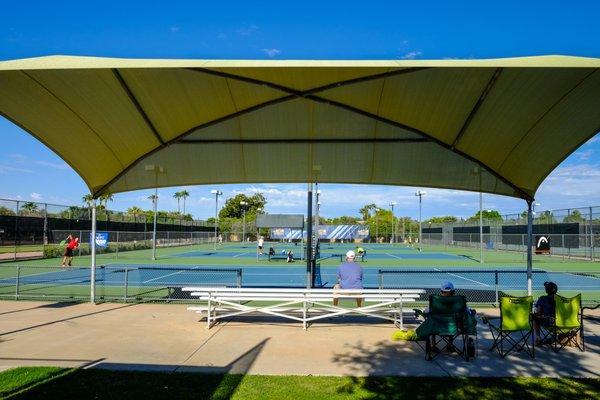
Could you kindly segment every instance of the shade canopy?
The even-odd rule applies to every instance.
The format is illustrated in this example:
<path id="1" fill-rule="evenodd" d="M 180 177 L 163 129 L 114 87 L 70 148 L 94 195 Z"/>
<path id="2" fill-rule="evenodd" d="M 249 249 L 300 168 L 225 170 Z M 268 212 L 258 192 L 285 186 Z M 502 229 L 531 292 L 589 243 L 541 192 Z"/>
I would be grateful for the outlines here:
<path id="1" fill-rule="evenodd" d="M 554 56 L 482 60 L 323 61 L 154 60 L 53 56 L 0 62 L 0 113 L 40 140 L 74 168 L 95 195 L 155 187 L 218 183 L 321 182 L 424 186 L 486 192 L 531 200 L 542 181 L 561 161 L 600 130 L 600 59 Z"/>

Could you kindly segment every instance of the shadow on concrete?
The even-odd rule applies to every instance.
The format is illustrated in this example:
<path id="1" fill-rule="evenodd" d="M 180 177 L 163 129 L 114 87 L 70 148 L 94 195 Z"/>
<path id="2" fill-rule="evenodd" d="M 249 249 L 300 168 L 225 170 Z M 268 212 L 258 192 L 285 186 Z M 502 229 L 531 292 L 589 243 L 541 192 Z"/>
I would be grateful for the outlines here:
<path id="1" fill-rule="evenodd" d="M 11 399 L 95 399 L 122 398 L 169 399 L 230 399 L 270 338 L 266 338 L 225 366 L 150 365 L 146 364 L 110 363 L 102 359 L 88 362 L 78 369 L 59 369 L 49 372 L 49 375 L 32 382 L 27 382 L 26 386 L 16 389 L 12 393 L 22 392 L 11 397 Z"/>
<path id="2" fill-rule="evenodd" d="M 333 354 L 332 362 L 342 365 L 351 371 L 350 381 L 337 391 L 349 394 L 366 391 L 373 394 L 368 398 L 386 399 L 413 398 L 452 398 L 477 398 L 498 391 L 498 397 L 492 396 L 488 398 L 582 398 L 581 393 L 598 393 L 600 386 L 600 367 L 600 349 L 597 336 L 589 332 L 586 338 L 587 351 L 583 353 L 574 348 L 568 348 L 556 354 L 548 347 L 536 348 L 536 359 L 531 359 L 524 352 L 501 359 L 495 351 L 489 351 L 492 342 L 484 330 L 480 329 L 479 333 L 478 354 L 475 360 L 467 362 L 455 355 L 443 355 L 431 362 L 425 361 L 424 351 L 414 342 L 394 342 L 387 340 L 368 345 L 361 342 L 347 346 L 346 352 Z M 594 378 L 576 382 L 562 380 L 559 386 L 560 391 L 549 393 L 543 381 L 519 380 L 509 380 L 508 377 L 575 377 Z M 414 379 L 415 376 L 435 377 L 435 379 Z M 481 388 L 491 387 L 490 392 L 482 393 Z M 417 394 L 428 394 L 432 397 L 413 397 Z M 464 379 L 455 379 L 469 377 L 469 385 L 465 385 Z"/>
<path id="3" fill-rule="evenodd" d="M 4 315 L 17 313 L 29 311 L 37 309 L 46 308 L 62 308 L 72 306 L 78 304 L 80 304 L 76 302 L 58 302 L 54 303 L 51 303 L 40 305 L 33 307 L 26 308 L 14 310 L 4 312 L 0 312 L 0 315 Z"/>
<path id="4" fill-rule="evenodd" d="M 135 306 L 135 302 L 134 304 L 130 304 L 122 305 L 99 311 L 90 312 L 66 318 L 64 318 L 27 327 L 11 331 L 0 332 L 0 337 L 6 335 L 22 332 L 38 328 L 72 320 L 86 317 L 105 313 L 121 309 L 123 308 Z"/>
<path id="5" fill-rule="evenodd" d="M 598 329 L 586 330 L 586 352 L 581 352 L 574 347 L 568 347 L 555 354 L 548 346 L 536 347 L 536 358 L 532 359 L 523 352 L 511 355 L 503 359 L 498 356 L 497 352 L 489 350 L 493 343 L 487 326 L 478 326 L 477 357 L 468 363 L 454 354 L 442 355 L 431 362 L 425 361 L 424 350 L 414 342 L 394 342 L 390 340 L 380 341 L 374 345 L 366 346 L 361 342 L 347 346 L 347 352 L 334 354 L 332 362 L 344 365 L 357 375 L 380 376 L 394 375 L 496 377 L 516 376 L 593 377 L 600 377 L 600 343 L 597 335 Z"/>

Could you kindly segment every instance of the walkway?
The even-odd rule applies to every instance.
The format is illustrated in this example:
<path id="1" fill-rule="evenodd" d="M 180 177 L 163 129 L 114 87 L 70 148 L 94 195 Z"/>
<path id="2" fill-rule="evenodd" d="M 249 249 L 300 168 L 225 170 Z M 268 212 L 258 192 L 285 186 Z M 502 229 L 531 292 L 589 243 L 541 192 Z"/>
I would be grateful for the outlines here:
<path id="1" fill-rule="evenodd" d="M 0 368 L 29 365 L 81 366 L 95 368 L 248 373 L 255 374 L 332 375 L 400 375 L 433 376 L 465 375 L 478 376 L 600 376 L 600 312 L 594 311 L 594 319 L 586 320 L 587 351 L 582 353 L 570 347 L 557 355 L 545 348 L 536 352 L 537 357 L 534 361 L 523 355 L 511 356 L 505 360 L 486 350 L 490 346 L 488 328 L 480 325 L 478 360 L 467 363 L 455 356 L 444 355 L 431 362 L 425 361 L 423 352 L 415 343 L 390 341 L 394 326 L 357 318 L 336 319 L 327 323 L 314 324 L 307 332 L 297 325 L 275 319 L 254 318 L 236 319 L 207 331 L 195 313 L 186 311 L 186 306 L 181 304 L 87 304 L 1 301 L 0 306 Z"/>

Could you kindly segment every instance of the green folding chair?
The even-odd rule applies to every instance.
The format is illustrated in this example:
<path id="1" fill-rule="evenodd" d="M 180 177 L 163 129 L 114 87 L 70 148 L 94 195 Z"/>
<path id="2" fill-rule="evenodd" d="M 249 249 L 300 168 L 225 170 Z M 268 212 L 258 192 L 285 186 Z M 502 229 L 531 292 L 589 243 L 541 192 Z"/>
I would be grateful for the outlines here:
<path id="1" fill-rule="evenodd" d="M 468 361 L 470 356 L 468 350 L 469 336 L 476 336 L 476 320 L 467 310 L 467 304 L 465 296 L 449 296 L 431 295 L 429 299 L 429 313 L 421 313 L 426 320 L 416 329 L 418 340 L 425 340 L 425 346 L 426 360 L 430 361 L 443 352 L 453 346 L 457 353 L 466 360 Z M 455 339 L 462 338 L 462 347 L 455 346 Z"/>
<path id="2" fill-rule="evenodd" d="M 512 352 L 525 351 L 531 358 L 535 358 L 535 345 L 533 331 L 532 314 L 533 300 L 533 296 L 520 297 L 504 296 L 499 299 L 500 311 L 500 322 L 497 326 L 491 321 L 498 318 L 482 317 L 483 322 L 488 324 L 494 342 L 489 351 L 496 349 L 502 359 Z"/>
<path id="3" fill-rule="evenodd" d="M 581 294 L 569 298 L 554 294 L 555 310 L 554 318 L 550 318 L 540 327 L 543 333 L 542 343 L 549 343 L 554 352 L 558 352 L 569 344 L 574 344 L 581 352 L 585 351 L 585 346 L 583 324 L 583 310 L 581 302 Z M 580 334 L 581 342 L 576 339 Z"/>

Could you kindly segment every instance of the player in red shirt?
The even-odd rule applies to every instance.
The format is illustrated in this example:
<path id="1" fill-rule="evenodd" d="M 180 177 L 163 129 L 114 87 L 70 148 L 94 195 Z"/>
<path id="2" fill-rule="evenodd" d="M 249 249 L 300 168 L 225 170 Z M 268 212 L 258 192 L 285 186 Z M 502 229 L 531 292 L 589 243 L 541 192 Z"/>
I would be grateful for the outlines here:
<path id="1" fill-rule="evenodd" d="M 62 263 L 62 266 L 71 266 L 72 261 L 73 257 L 73 252 L 79 245 L 79 238 L 73 238 L 71 234 L 67 238 L 67 242 Z"/>

